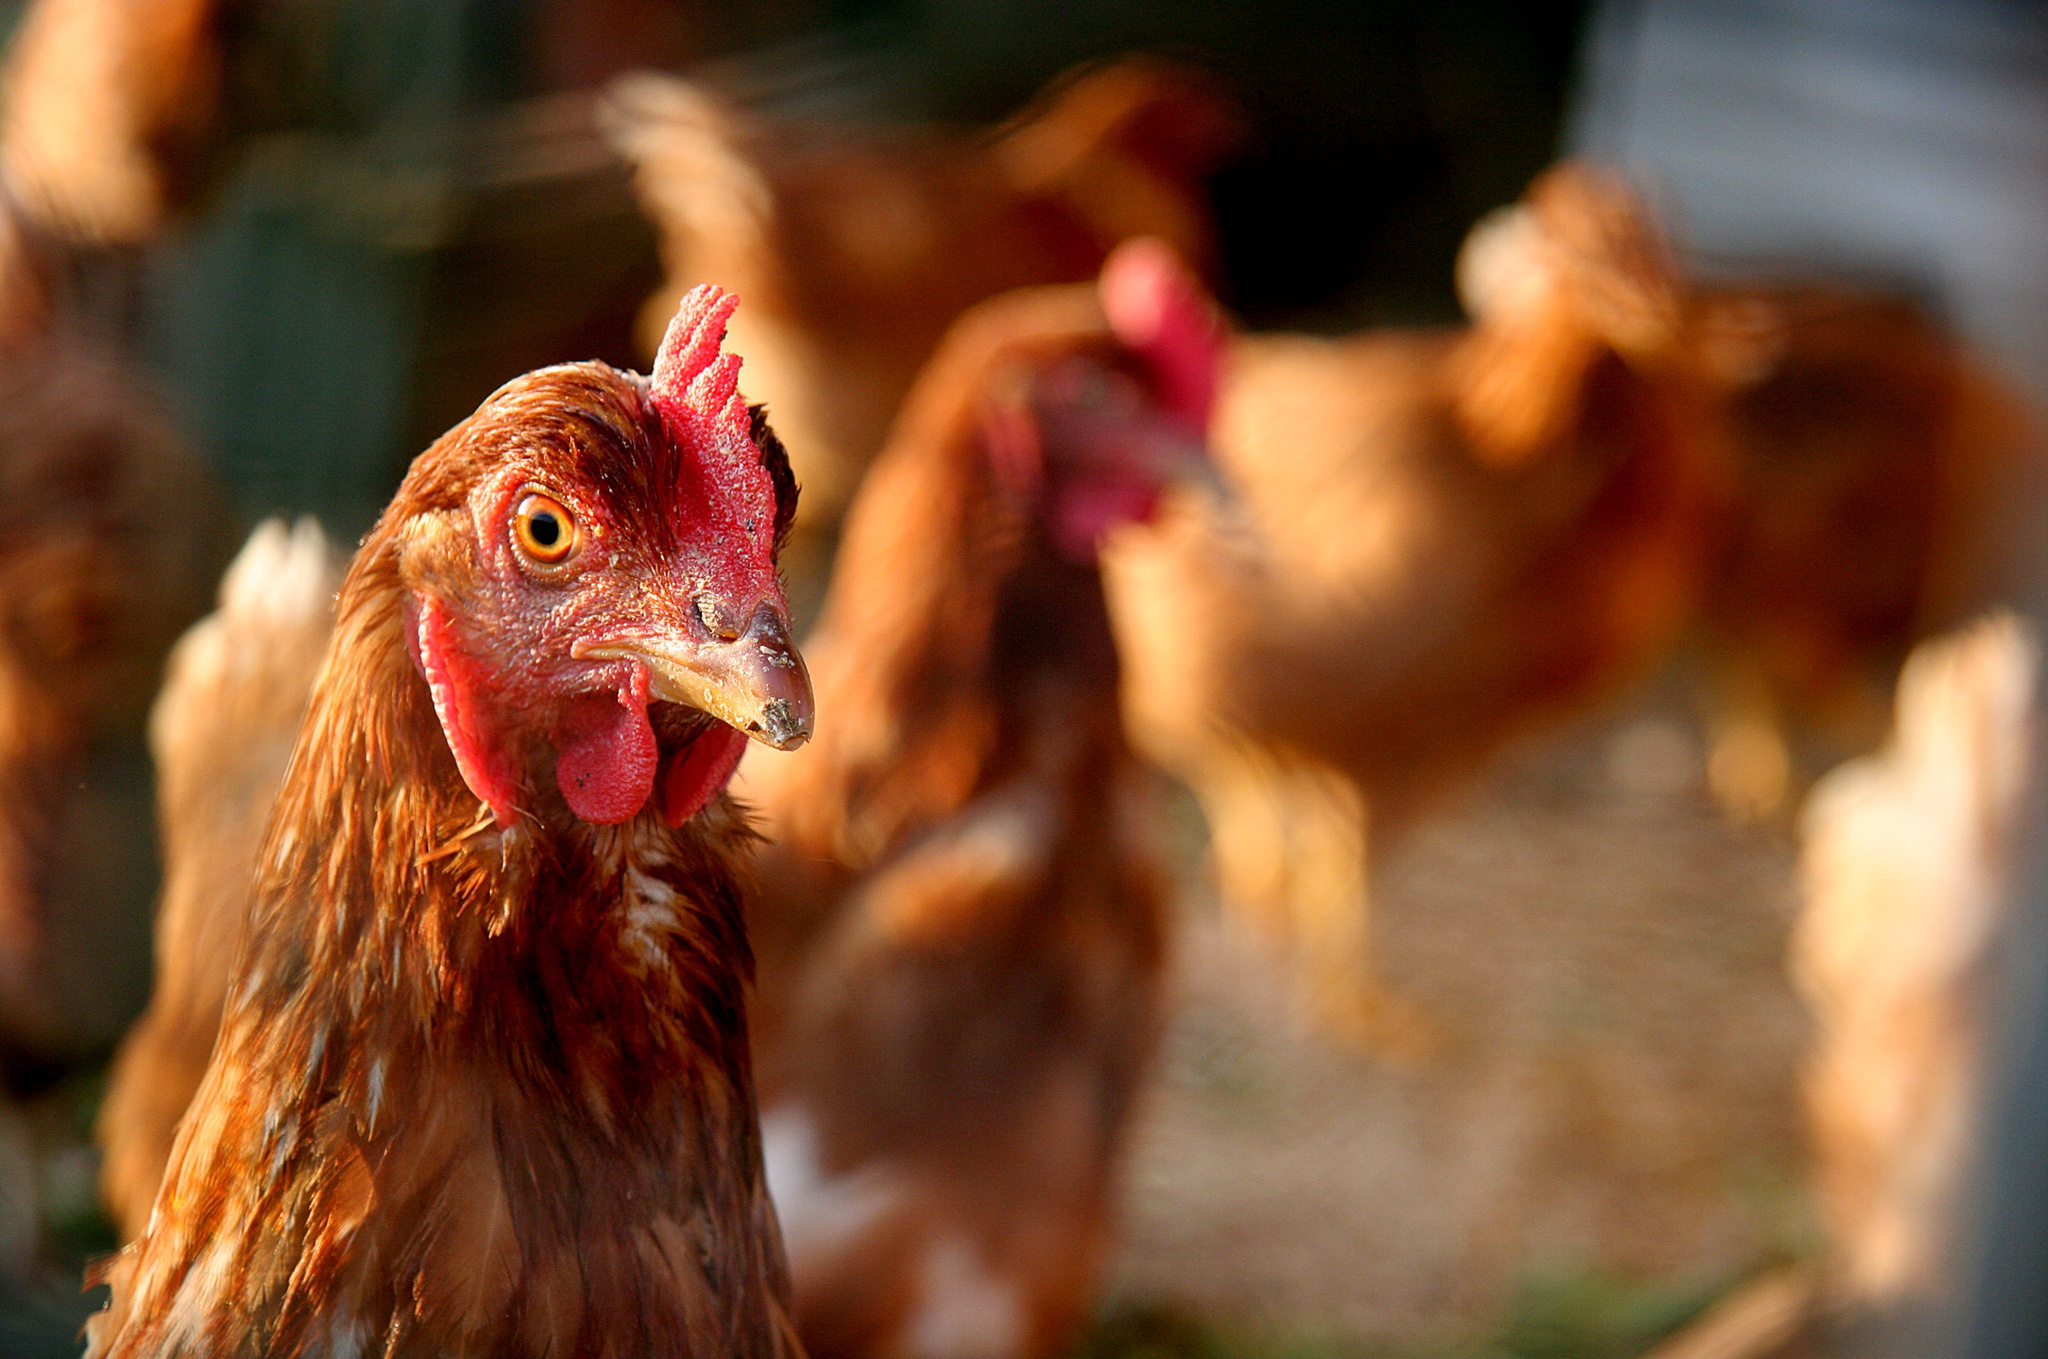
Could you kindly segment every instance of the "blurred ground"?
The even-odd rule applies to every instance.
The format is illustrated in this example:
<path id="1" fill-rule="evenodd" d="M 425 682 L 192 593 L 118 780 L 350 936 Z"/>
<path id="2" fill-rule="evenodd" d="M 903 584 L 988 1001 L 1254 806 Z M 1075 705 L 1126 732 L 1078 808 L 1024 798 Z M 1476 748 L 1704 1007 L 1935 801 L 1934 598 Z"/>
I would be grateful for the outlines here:
<path id="1" fill-rule="evenodd" d="M 1163 1078 L 1136 1152 L 1130 1236 L 1117 1283 L 1124 1310 L 1102 1339 L 1188 1353 L 1188 1333 L 1155 1331 L 1160 1315 L 1198 1316 L 1247 1344 L 1435 1351 L 1491 1342 L 1504 1354 L 1627 1354 L 1759 1265 L 1804 1251 L 1809 1240 L 1793 1079 L 1804 1023 L 1781 966 L 1793 903 L 1793 844 L 1782 830 L 1736 830 L 1708 804 L 1698 782 L 1698 741 L 1679 709 L 1643 708 L 1513 764 L 1412 841 L 1384 867 L 1377 928 L 1386 979 L 1443 1026 L 1436 1059 L 1406 1073 L 1379 1067 L 1294 1030 L 1280 976 L 1224 927 L 1211 903 L 1192 904 L 1181 959 L 1183 1005 L 1169 1038 Z"/>
<path id="2" fill-rule="evenodd" d="M 1181 1005 L 1135 1157 L 1127 1248 L 1088 1359 L 1241 1359 L 1332 1354 L 1597 1359 L 1635 1354 L 1746 1274 L 1809 1248 L 1793 1081 L 1804 1028 L 1781 966 L 1792 906 L 1793 845 L 1783 830 L 1731 828 L 1700 791 L 1698 737 L 1675 703 L 1648 703 L 1514 762 L 1421 832 L 1383 867 L 1377 928 L 1386 979 L 1441 1027 L 1436 1057 L 1413 1070 L 1391 1070 L 1298 1031 L 1282 976 L 1255 948 L 1227 933 L 1210 898 L 1191 892 L 1180 958 Z M 90 1077 L 54 1088 L 0 1128 L 0 1155 L 33 1138 L 43 1263 L 26 1281 L 0 1288 L 0 1355 L 68 1355 L 83 1308 L 72 1282 L 85 1257 L 112 1244 L 93 1203 L 89 1127 L 98 1087 Z"/>

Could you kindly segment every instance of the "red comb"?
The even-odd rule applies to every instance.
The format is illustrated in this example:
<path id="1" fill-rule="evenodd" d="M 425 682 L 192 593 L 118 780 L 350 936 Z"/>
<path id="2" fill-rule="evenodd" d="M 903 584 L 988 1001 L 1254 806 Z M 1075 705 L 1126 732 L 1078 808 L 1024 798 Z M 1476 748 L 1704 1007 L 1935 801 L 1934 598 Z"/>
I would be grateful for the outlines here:
<path id="1" fill-rule="evenodd" d="M 737 387 L 742 358 L 722 350 L 726 327 L 739 299 L 707 283 L 686 292 L 665 334 L 650 375 L 650 398 L 684 463 L 676 512 L 685 540 L 716 545 L 704 567 L 707 583 L 728 592 L 734 604 L 747 610 L 760 598 L 783 599 L 773 560 L 777 497 L 773 480 L 753 439 L 748 408 Z"/>
<path id="2" fill-rule="evenodd" d="M 1168 246 L 1153 238 L 1137 238 L 1119 245 L 1108 258 L 1100 274 L 1099 293 L 1104 312 L 1118 340 L 1147 360 L 1169 410 L 1198 428 L 1206 428 L 1215 397 L 1227 332 L 1210 297 Z"/>
<path id="3" fill-rule="evenodd" d="M 758 463 L 758 454 L 752 450 L 748 413 L 737 388 L 741 357 L 721 351 L 727 323 L 738 305 L 738 297 L 705 283 L 686 292 L 662 340 L 651 374 L 651 397 L 675 439 L 705 452 L 713 448 L 745 451 Z"/>

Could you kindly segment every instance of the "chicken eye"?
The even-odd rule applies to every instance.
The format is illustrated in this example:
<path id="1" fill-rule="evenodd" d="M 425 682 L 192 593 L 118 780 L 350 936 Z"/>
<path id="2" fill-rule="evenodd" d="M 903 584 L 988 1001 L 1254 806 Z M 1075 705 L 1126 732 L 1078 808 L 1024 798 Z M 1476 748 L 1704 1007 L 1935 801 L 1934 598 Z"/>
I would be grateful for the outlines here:
<path id="1" fill-rule="evenodd" d="M 574 549 L 577 535 L 574 519 L 566 508 L 549 496 L 536 493 L 523 497 L 513 516 L 514 537 L 519 547 L 528 557 L 542 564 L 556 564 L 566 559 Z"/>

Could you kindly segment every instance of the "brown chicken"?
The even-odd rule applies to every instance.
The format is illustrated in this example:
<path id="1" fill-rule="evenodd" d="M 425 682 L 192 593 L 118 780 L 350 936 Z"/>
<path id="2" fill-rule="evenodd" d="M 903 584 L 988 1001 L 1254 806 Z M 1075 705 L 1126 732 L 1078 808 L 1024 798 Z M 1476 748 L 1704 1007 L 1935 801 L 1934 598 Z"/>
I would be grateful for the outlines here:
<path id="1" fill-rule="evenodd" d="M 33 342 L 49 329 L 51 296 L 43 265 L 48 248 L 42 234 L 19 208 L 0 197 L 0 349 L 11 349 Z"/>
<path id="2" fill-rule="evenodd" d="M 1802 813 L 1804 906 L 1792 940 L 1792 970 L 1818 1021 L 1805 1084 L 1821 1207 L 1831 1239 L 1832 1282 L 1842 1302 L 1879 1311 L 1940 1302 L 1961 1280 L 1954 1267 L 1991 1012 L 1995 949 L 2011 918 L 2006 901 L 2017 855 L 2013 839 L 2033 762 L 2039 649 L 2015 618 L 2000 614 L 1916 649 L 1901 675 L 1893 734 L 1880 753 L 1842 766 L 1816 785 Z"/>
<path id="3" fill-rule="evenodd" d="M 346 563 L 309 518 L 288 531 L 281 521 L 266 522 L 251 538 L 222 581 L 218 610 L 188 631 L 173 652 L 149 723 L 166 879 L 156 922 L 156 975 L 149 1008 L 127 1038 L 112 1070 L 98 1121 L 103 1192 L 124 1241 L 138 1236 L 155 1201 L 176 1126 L 206 1070 L 242 936 L 258 844 L 298 735 L 332 627 L 334 597 Z"/>
<path id="4" fill-rule="evenodd" d="M 0 1049 L 38 1061 L 71 1060 L 111 1042 L 141 1003 L 146 977 L 143 921 L 153 871 L 142 725 L 165 652 L 203 610 L 232 538 L 225 510 L 206 475 L 128 371 L 83 345 L 39 329 L 0 346 L 0 489 L 15 507 L 10 531 L 0 543 Z"/>
<path id="5" fill-rule="evenodd" d="M 750 298 L 734 340 L 749 356 L 751 384 L 786 433 L 804 489 L 804 523 L 819 525 L 817 570 L 836 524 L 914 377 L 954 317 L 975 302 L 1016 286 L 1092 279 L 1112 246 L 1139 234 L 1160 237 L 1190 261 L 1210 262 L 1213 244 L 1201 182 L 1236 136 L 1233 114 L 1196 73 L 1153 59 L 1128 59 L 1063 82 L 994 134 L 973 136 L 929 130 L 869 131 L 778 124 L 733 106 L 700 85 L 665 77 L 633 77 L 614 88 L 615 140 L 638 167 L 642 197 L 661 226 L 671 285 L 649 304 L 661 315 L 684 286 L 715 279 Z"/>
<path id="6" fill-rule="evenodd" d="M 687 295 L 648 380 L 588 362 L 517 378 L 419 457 L 349 568 L 305 725 L 259 856 L 249 928 L 210 1067 L 180 1131 L 144 1234 L 106 1268 L 114 1297 L 91 1327 L 93 1355 L 247 1354 L 784 1355 L 796 1352 L 784 1310 L 785 1268 L 762 1176 L 744 1007 L 749 965 L 740 874 L 751 833 L 721 793 L 750 735 L 787 748 L 810 733 L 809 680 L 790 645 L 773 552 L 794 511 L 795 488 L 776 440 L 736 391 L 739 360 L 719 347 L 734 300 L 708 287 Z"/>
<path id="7" fill-rule="evenodd" d="M 2019 402 L 1953 339 L 1905 302 L 1843 288 L 1782 286 L 1723 290 L 1703 296 L 1701 334 L 1717 337 L 1739 470 L 1738 511 L 1704 605 L 1705 640 L 1719 695 L 1709 770 L 1711 787 L 1723 805 L 1745 816 L 1770 816 L 1786 806 L 1796 787 L 1792 738 L 1807 732 L 1840 753 L 1870 746 L 1883 729 L 1889 687 L 1909 647 L 1989 605 L 2009 587 L 2018 507 L 2030 503 L 2045 464 L 2039 440 Z"/>
<path id="8" fill-rule="evenodd" d="M 1200 443 L 1221 337 L 1211 308 L 1157 242 L 1132 242 L 1110 260 L 1097 293 L 1085 285 L 1015 292 L 973 308 L 949 333 L 919 380 L 851 512 L 823 620 L 808 645 L 828 723 L 814 747 L 791 757 L 749 758 L 741 791 L 762 806 L 770 836 L 754 933 L 763 968 L 756 1025 L 769 1177 L 791 1254 L 799 1330 L 812 1355 L 1003 1359 L 1064 1353 L 1088 1313 L 1112 1242 L 1121 1154 L 1159 1031 L 1166 920 L 1164 883 L 1153 860 L 1152 783 L 1126 747 L 1117 710 L 1117 665 L 1095 560 L 1101 535 L 1150 514 L 1168 480 L 1205 470 Z"/>
<path id="9" fill-rule="evenodd" d="M 1905 300 L 1841 285 L 1786 282 L 1700 287 L 1692 293 L 1687 331 L 1730 438 L 1734 471 L 1730 515 L 1702 607 L 1701 632 L 1713 699 L 1709 786 L 1725 808 L 1747 819 L 1783 810 L 1796 788 L 1793 738 L 1813 738 L 1822 762 L 1877 742 L 1898 667 L 1911 645 L 1988 607 L 2009 585 L 2019 508 L 2040 488 L 2045 451 L 2020 401 L 1955 339 Z M 1503 210 L 1474 231 L 1461 257 L 1459 285 L 1469 311 L 1481 317 L 1533 269 L 1541 235 L 1525 208 Z"/>
<path id="10" fill-rule="evenodd" d="M 1209 817 L 1215 866 L 1228 904 L 1300 956 L 1310 1004 L 1323 1020 L 1396 1054 L 1421 1036 L 1398 1007 L 1371 996 L 1365 960 L 1368 840 L 1377 848 L 1430 799 L 1514 739 L 1612 692 L 1665 654 L 1693 610 L 1716 536 L 1726 459 L 1687 352 L 1682 295 L 1658 238 L 1626 191 L 1590 170 L 1566 166 L 1541 178 L 1527 195 L 1534 260 L 1469 331 L 1370 331 L 1337 340 L 1261 335 L 1236 342 L 1226 368 L 1211 438 L 1233 501 L 1185 492 L 1152 525 L 1120 534 L 1104 558 L 1131 730 L 1140 749 L 1191 783 Z"/>
<path id="11" fill-rule="evenodd" d="M 0 172 L 38 227 L 69 241 L 136 245 L 155 236 L 172 201 L 191 188 L 192 154 L 215 122 L 220 99 L 220 0 L 37 0 L 24 9 L 0 78 Z"/>

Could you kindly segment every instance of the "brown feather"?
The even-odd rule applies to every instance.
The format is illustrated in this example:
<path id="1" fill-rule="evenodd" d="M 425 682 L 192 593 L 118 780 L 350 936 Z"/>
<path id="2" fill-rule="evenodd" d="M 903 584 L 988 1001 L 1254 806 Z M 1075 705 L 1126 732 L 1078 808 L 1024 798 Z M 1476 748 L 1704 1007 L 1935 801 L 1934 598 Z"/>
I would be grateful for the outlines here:
<path id="1" fill-rule="evenodd" d="M 290 532 L 274 520 L 260 528 L 227 573 L 218 611 L 193 627 L 174 650 L 150 721 L 166 879 L 156 923 L 156 976 L 149 1009 L 128 1036 L 112 1070 L 96 1127 L 103 1154 L 102 1189 L 124 1240 L 138 1236 L 155 1201 L 176 1126 L 206 1070 L 244 929 L 259 840 L 282 780 L 331 631 L 333 598 L 345 564 L 309 519 Z"/>

